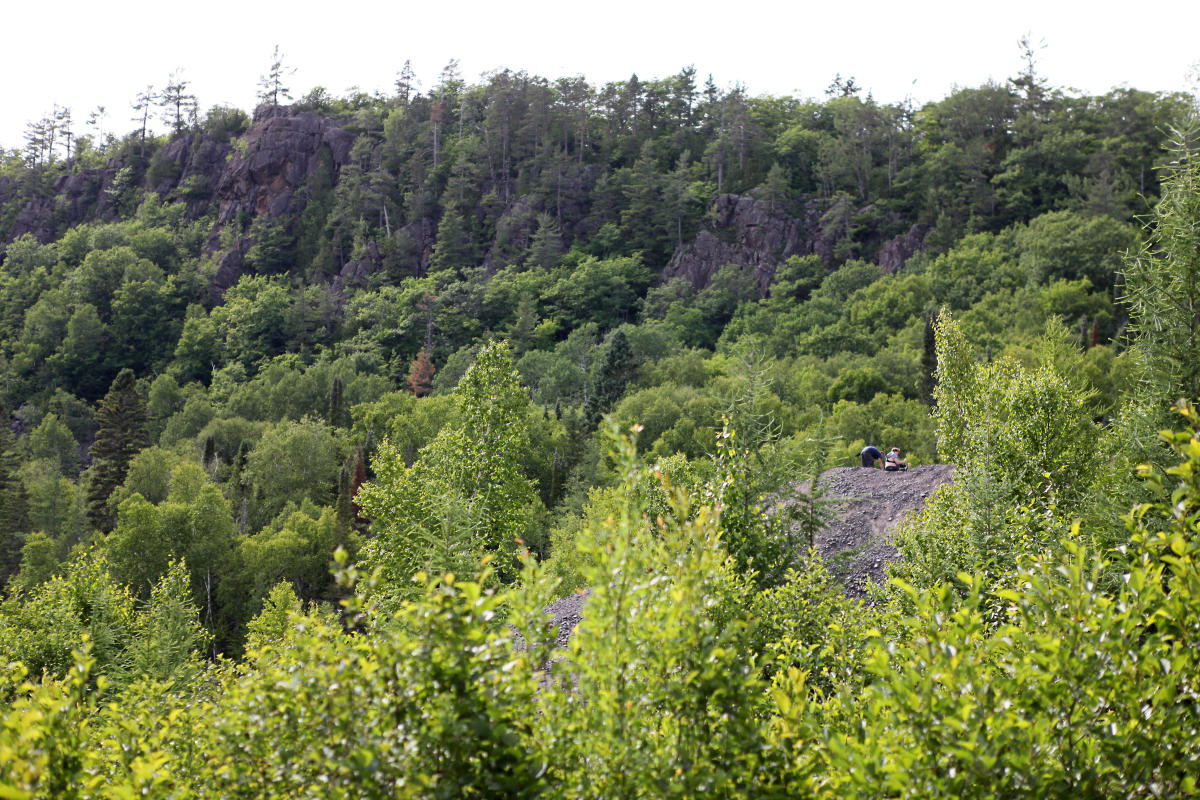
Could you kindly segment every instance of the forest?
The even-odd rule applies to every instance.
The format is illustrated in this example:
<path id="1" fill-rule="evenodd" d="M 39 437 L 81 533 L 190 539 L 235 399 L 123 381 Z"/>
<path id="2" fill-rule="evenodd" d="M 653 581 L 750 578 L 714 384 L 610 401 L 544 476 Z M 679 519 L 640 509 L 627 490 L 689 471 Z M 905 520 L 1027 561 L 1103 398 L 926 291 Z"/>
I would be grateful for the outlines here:
<path id="1" fill-rule="evenodd" d="M 0 151 L 0 557 L 0 797 L 1182 797 L 1200 794 L 1200 127 L 1195 97 L 1122 88 L 1090 97 L 1051 85 L 1029 52 L 1019 74 L 923 104 L 884 104 L 839 75 L 821 99 L 759 96 L 680 73 L 599 85 L 501 70 L 469 84 L 452 61 L 424 94 L 406 63 L 389 94 L 292 95 L 277 51 L 253 112 L 201 105 L 177 75 L 133 100 L 133 131 L 115 136 L 95 113 L 84 131 L 65 108 L 29 124 L 22 148 Z M 954 463 L 956 475 L 895 533 L 900 557 L 864 598 L 849 598 L 811 544 L 831 512 L 818 476 L 870 446 L 902 446 L 911 464 Z M 544 607 L 586 591 L 584 617 L 563 648 Z"/>

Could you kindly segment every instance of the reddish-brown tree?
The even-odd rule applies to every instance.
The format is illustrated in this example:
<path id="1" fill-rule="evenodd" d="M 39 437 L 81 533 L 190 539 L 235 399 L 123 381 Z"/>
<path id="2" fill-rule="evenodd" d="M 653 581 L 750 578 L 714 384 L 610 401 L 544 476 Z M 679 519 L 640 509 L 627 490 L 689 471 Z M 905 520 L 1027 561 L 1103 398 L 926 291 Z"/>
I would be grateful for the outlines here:
<path id="1" fill-rule="evenodd" d="M 432 379 L 435 373 L 435 369 L 432 363 L 429 351 L 423 347 L 411 364 L 407 384 L 416 397 L 424 397 L 432 392 Z"/>

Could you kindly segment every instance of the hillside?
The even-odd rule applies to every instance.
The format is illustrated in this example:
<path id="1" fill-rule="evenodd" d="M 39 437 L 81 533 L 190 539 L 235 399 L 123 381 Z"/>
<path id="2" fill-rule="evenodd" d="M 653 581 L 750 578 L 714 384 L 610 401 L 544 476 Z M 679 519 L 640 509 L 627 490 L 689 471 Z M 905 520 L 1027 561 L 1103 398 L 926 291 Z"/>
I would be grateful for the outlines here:
<path id="1" fill-rule="evenodd" d="M 1200 178 L 1194 98 L 1121 89 L 1090 97 L 1048 85 L 1029 50 L 1022 74 L 922 105 L 882 104 L 839 79 L 823 100 L 757 96 L 679 75 L 602 85 L 498 70 L 470 85 L 449 68 L 425 94 L 401 81 L 394 96 L 314 92 L 294 104 L 185 113 L 177 81 L 167 137 L 147 133 L 148 89 L 138 130 L 118 139 L 67 135 L 60 114 L 31 127 L 25 148 L 0 160 L 0 709 L 0 796 L 509 797 L 1182 797 L 1197 794 L 1200 652 L 1200 419 L 1188 399 L 1199 400 Z M 865 442 L 900 444 L 919 469 L 895 474 L 853 467 Z M 836 514 L 822 531 L 797 482 L 822 475 Z M 571 660 L 559 676 L 542 670 L 554 657 Z"/>

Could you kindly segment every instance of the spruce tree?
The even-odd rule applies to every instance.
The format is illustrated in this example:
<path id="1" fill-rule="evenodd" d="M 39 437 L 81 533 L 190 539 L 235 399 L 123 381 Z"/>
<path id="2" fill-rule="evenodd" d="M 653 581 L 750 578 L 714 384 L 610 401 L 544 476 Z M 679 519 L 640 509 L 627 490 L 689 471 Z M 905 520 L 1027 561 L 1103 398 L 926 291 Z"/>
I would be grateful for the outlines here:
<path id="1" fill-rule="evenodd" d="M 559 224 L 548 214 L 542 213 L 537 216 L 538 227 L 532 239 L 526 266 L 534 267 L 549 271 L 554 269 L 561 263 L 563 250 L 562 237 Z"/>
<path id="2" fill-rule="evenodd" d="M 334 377 L 330 390 L 327 420 L 329 426 L 333 428 L 346 427 L 346 413 L 344 401 L 344 382 L 338 377 Z"/>
<path id="3" fill-rule="evenodd" d="M 93 463 L 88 498 L 89 520 L 99 529 L 108 531 L 114 522 L 107 500 L 114 489 L 123 482 L 131 460 L 141 450 L 149 445 L 148 425 L 149 416 L 145 402 L 137 390 L 133 371 L 127 368 L 119 373 L 101 402 L 95 417 L 98 428 L 95 440 L 90 451 Z"/>
<path id="4" fill-rule="evenodd" d="M 932 405 L 934 401 L 934 389 L 936 385 L 937 358 L 936 351 L 936 339 L 934 325 L 934 315 L 931 311 L 925 318 L 919 389 L 922 401 L 928 405 Z"/>
<path id="5" fill-rule="evenodd" d="M 622 330 L 618 329 L 612 334 L 589 383 L 589 390 L 584 406 L 584 413 L 588 427 L 594 429 L 604 414 L 610 410 L 622 396 L 633 375 L 634 365 L 634 357 L 626 336 Z"/>

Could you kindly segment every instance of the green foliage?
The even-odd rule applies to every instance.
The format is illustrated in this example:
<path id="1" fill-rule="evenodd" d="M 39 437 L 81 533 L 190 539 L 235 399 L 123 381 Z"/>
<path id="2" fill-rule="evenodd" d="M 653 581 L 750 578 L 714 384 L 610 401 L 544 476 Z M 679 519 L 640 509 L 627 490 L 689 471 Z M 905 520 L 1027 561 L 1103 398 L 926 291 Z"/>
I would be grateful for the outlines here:
<path id="1" fill-rule="evenodd" d="M 133 372 L 127 368 L 120 372 L 100 405 L 96 415 L 97 433 L 91 448 L 93 464 L 88 495 L 89 517 L 97 528 L 106 529 L 111 527 L 112 519 L 107 507 L 107 502 L 114 489 L 123 482 L 130 463 L 134 456 L 149 443 L 147 431 L 148 416 L 145 404 L 135 385 Z"/>
<path id="2" fill-rule="evenodd" d="M 238 560 L 240 564 L 239 585 L 237 590 L 250 614 L 255 613 L 255 606 L 279 581 L 288 581 L 302 598 L 313 599 L 323 595 L 331 584 L 330 569 L 335 548 L 348 544 L 340 533 L 335 511 L 331 508 L 316 509 L 307 503 L 299 511 L 290 506 L 277 519 L 253 536 L 242 539 L 238 544 Z"/>
<path id="3" fill-rule="evenodd" d="M 1072 374 L 1059 374 L 1055 354 L 1069 348 L 1051 327 L 1042 345 L 1041 363 L 1031 371 L 1010 358 L 979 364 L 957 323 L 944 312 L 937 321 L 938 359 L 935 418 L 937 426 L 939 455 L 957 466 L 955 483 L 938 489 L 923 512 L 902 525 L 894 540 L 904 559 L 893 566 L 893 574 L 918 587 L 927 588 L 952 580 L 962 571 L 983 575 L 987 580 L 1003 580 L 1024 557 L 1058 549 L 1071 516 L 1081 511 L 1090 483 L 1099 470 L 1099 433 L 1088 412 L 1089 390 Z"/>
<path id="4" fill-rule="evenodd" d="M 789 573 L 781 584 L 756 594 L 752 599 L 749 616 L 757 622 L 752 632 L 754 652 L 758 654 L 765 679 L 777 679 L 785 686 L 791 671 L 798 670 L 806 674 L 805 687 L 816 693 L 829 694 L 843 687 L 860 686 L 865 682 L 864 667 L 873 616 L 861 601 L 849 599 L 818 558 L 810 554 L 798 569 Z"/>
<path id="5" fill-rule="evenodd" d="M 44 459 L 50 462 L 60 474 L 69 476 L 74 474 L 79 462 L 79 446 L 71 432 L 55 413 L 49 413 L 42 420 L 38 427 L 31 431 L 29 439 L 30 454 L 36 459 Z"/>
<path id="6" fill-rule="evenodd" d="M 471 576 L 475 564 L 486 554 L 494 558 L 499 579 L 512 580 L 519 540 L 526 534 L 535 501 L 533 486 L 520 469 L 520 454 L 528 450 L 528 396 L 520 386 L 505 343 L 487 344 L 454 392 L 462 427 L 444 428 L 420 452 L 415 463 L 408 467 L 397 443 L 385 439 L 371 465 L 377 478 L 362 487 L 355 500 L 371 520 L 373 537 L 364 548 L 364 563 L 383 572 L 381 590 L 396 596 L 405 595 L 409 578 L 422 568 Z"/>
<path id="7" fill-rule="evenodd" d="M 1172 134 L 1171 150 L 1172 160 L 1166 172 L 1162 197 L 1148 223 L 1148 234 L 1143 245 L 1126 260 L 1124 301 L 1129 309 L 1131 333 L 1145 363 L 1147 388 L 1153 402 L 1166 406 L 1181 398 L 1193 400 L 1200 397 L 1200 361 L 1195 355 L 1200 344 L 1200 243 L 1197 232 L 1200 221 L 1200 158 L 1195 151 L 1194 132 L 1174 130 Z"/>
<path id="8" fill-rule="evenodd" d="M 63 573 L 29 588 L 28 593 L 6 600 L 0 607 L 0 652 L 21 663 L 31 674 L 38 675 L 44 671 L 52 676 L 64 677 L 74 664 L 73 653 L 86 637 L 91 643 L 93 657 L 100 671 L 109 671 L 115 667 L 133 632 L 135 613 L 134 601 L 127 589 L 112 579 L 106 559 L 94 551 L 88 551 L 74 558 Z"/>
<path id="9" fill-rule="evenodd" d="M 744 603 L 748 587 L 722 549 L 716 519 L 709 508 L 693 508 L 686 493 L 664 484 L 665 512 L 646 525 L 647 508 L 636 495 L 627 495 L 616 516 L 583 535 L 590 561 L 583 574 L 591 588 L 583 620 L 575 629 L 562 662 L 552 667 L 553 682 L 540 697 L 539 738 L 550 761 L 550 778 L 564 796 L 734 796 L 760 778 L 763 728 L 751 711 L 759 687 L 754 662 L 745 656 L 746 627 L 734 610 Z M 632 445 L 625 441 L 615 456 L 626 483 L 641 483 Z M 535 622 L 524 629 L 529 637 L 536 636 Z"/>
<path id="10" fill-rule="evenodd" d="M 1179 136 L 1159 186 L 1159 132 L 1193 101 L 1127 89 L 1077 98 L 1037 76 L 1028 42 L 1026 69 L 1010 82 L 960 90 L 922 107 L 879 104 L 839 75 L 823 103 L 696 86 L 695 71 L 597 86 L 500 70 L 469 86 L 452 63 L 424 95 L 406 68 L 394 97 L 313 91 L 298 107 L 249 116 L 222 108 L 168 148 L 138 132 L 102 151 L 78 142 L 73 161 L 0 154 L 0 373 L 12 424 L 0 449 L 0 575 L 20 566 L 0 607 L 0 797 L 1189 796 L 1196 793 L 1195 431 L 1168 437 L 1183 463 L 1143 487 L 1132 480 L 1133 463 L 1169 464 L 1171 450 L 1152 435 L 1177 397 L 1195 395 L 1195 167 L 1190 134 Z M 918 461 L 954 460 L 957 478 L 896 536 L 904 558 L 866 606 L 846 599 L 806 547 L 822 522 L 820 465 L 852 458 L 864 442 L 901 446 Z M 217 214 L 209 179 L 190 168 L 224 152 L 247 164 L 266 127 L 315 111 L 354 140 L 342 164 L 324 147 L 300 183 L 283 189 L 300 213 Z M 581 624 L 565 650 L 541 608 L 569 591 L 590 589 Z M 642 466 L 627 443 L 609 456 L 597 424 L 606 411 L 626 430 L 641 424 Z M 374 516 L 358 592 L 339 613 L 324 601 L 353 594 L 357 511 Z M 438 366 L 429 398 L 401 391 L 418 352 Z M 1156 209 L 1119 282 L 1120 251 L 1137 245 L 1127 219 L 1148 204 Z M 1132 348 L 1123 342 L 1112 290 L 1127 294 Z M 93 409 L 117 377 L 128 409 Z M 802 228 L 807 256 L 767 252 Z M 776 492 L 807 477 L 809 490 L 779 510 Z M 374 478 L 344 460 L 350 451 L 373 455 Z M 91 468 L 78 480 L 79 447 L 96 439 Z M 937 306 L 953 310 L 938 329 L 921 327 Z M 342 587 L 330 586 L 329 559 L 337 546 Z M 81 178 L 103 182 L 104 192 L 75 192 Z M 508 336 L 514 356 L 486 339 Z"/>
<path id="11" fill-rule="evenodd" d="M 189 590 L 189 575 L 186 565 L 180 561 L 173 561 L 150 593 L 148 604 L 138 615 L 130 644 L 123 653 L 123 666 L 129 675 L 157 681 L 186 680 L 200 671 L 201 665 L 198 656 L 207 650 L 212 638 L 211 634 L 200 624 Z"/>
<path id="12" fill-rule="evenodd" d="M 345 456 L 344 447 L 337 434 L 321 421 L 307 418 L 298 422 L 286 420 L 267 428 L 248 456 L 243 477 L 253 491 L 252 530 L 256 530 L 278 514 L 289 501 L 299 505 L 306 499 L 318 505 L 331 505 L 335 496 L 338 474 Z"/>

